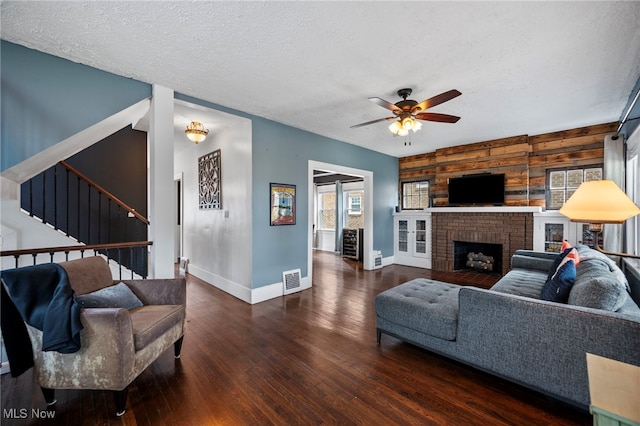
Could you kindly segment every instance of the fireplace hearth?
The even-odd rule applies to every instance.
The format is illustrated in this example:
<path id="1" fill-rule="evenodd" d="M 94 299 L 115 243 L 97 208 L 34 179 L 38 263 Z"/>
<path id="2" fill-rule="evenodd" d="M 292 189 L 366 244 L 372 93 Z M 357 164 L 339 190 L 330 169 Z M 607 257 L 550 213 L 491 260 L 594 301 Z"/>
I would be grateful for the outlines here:
<path id="1" fill-rule="evenodd" d="M 453 241 L 454 247 L 454 270 L 459 270 L 468 269 L 485 272 L 492 272 L 502 273 L 502 244 L 483 243 L 479 242 Z"/>

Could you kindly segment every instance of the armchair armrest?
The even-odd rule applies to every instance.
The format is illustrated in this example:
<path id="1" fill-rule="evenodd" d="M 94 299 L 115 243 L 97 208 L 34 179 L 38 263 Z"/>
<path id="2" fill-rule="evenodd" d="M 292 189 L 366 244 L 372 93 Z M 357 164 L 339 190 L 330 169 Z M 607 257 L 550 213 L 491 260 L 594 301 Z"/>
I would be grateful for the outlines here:
<path id="1" fill-rule="evenodd" d="M 121 308 L 87 308 L 82 310 L 80 318 L 84 327 L 80 334 L 81 346 L 80 351 L 70 354 L 63 354 L 53 351 L 43 352 L 41 348 L 42 340 L 42 332 L 32 327 L 28 327 L 34 347 L 35 374 L 41 386 L 54 389 L 59 388 L 81 389 L 85 388 L 115 390 L 121 390 L 133 380 L 135 350 L 131 318 L 128 310 Z"/>
<path id="2" fill-rule="evenodd" d="M 186 305 L 186 280 L 183 278 L 177 278 L 175 279 L 156 279 L 134 280 L 123 280 L 143 303 L 147 305 Z"/>

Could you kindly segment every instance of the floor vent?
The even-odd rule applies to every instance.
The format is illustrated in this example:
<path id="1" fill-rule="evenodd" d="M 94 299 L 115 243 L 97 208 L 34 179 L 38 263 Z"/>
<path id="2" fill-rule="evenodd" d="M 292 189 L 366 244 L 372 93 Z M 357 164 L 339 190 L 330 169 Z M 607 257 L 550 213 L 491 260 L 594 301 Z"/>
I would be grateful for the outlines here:
<path id="1" fill-rule="evenodd" d="M 374 256 L 374 262 L 373 269 L 378 269 L 382 267 L 382 256 L 381 251 L 377 250 L 373 252 Z"/>
<path id="2" fill-rule="evenodd" d="M 300 269 L 294 269 L 296 270 L 285 271 L 282 273 L 283 277 L 283 285 L 284 295 L 285 295 L 301 290 L 301 273 Z"/>

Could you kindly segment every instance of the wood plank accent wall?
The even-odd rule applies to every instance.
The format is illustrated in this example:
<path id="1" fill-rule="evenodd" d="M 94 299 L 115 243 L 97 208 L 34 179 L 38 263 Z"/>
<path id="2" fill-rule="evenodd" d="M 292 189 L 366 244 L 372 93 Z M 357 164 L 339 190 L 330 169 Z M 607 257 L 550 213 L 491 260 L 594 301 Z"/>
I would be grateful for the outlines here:
<path id="1" fill-rule="evenodd" d="M 436 206 L 448 206 L 448 179 L 469 174 L 486 173 L 505 173 L 505 206 L 545 206 L 545 186 L 547 169 L 602 164 L 604 159 L 604 137 L 616 131 L 618 123 L 614 122 L 532 136 L 523 135 L 441 149 L 428 153 L 399 158 L 400 183 L 421 180 L 429 180 L 431 184 L 431 195 L 434 199 Z"/>

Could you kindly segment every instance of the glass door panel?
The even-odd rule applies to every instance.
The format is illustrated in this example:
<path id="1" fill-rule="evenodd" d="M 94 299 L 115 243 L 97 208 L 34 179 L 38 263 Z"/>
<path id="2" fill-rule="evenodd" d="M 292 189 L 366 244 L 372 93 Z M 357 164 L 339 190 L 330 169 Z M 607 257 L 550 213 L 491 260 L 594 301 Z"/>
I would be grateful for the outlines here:
<path id="1" fill-rule="evenodd" d="M 547 252 L 560 252 L 564 235 L 564 224 L 552 223 L 545 223 L 545 241 L 544 250 Z"/>
<path id="2" fill-rule="evenodd" d="M 415 234 L 416 235 L 415 246 L 415 253 L 419 253 L 426 254 L 426 220 L 415 220 L 416 227 Z"/>
<path id="3" fill-rule="evenodd" d="M 398 220 L 398 251 L 403 252 L 408 252 L 408 220 Z"/>

